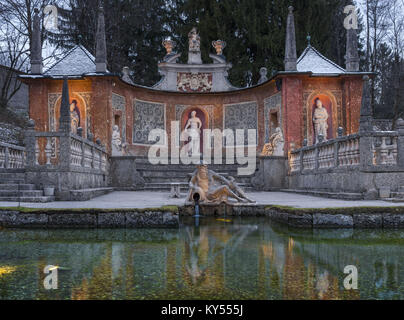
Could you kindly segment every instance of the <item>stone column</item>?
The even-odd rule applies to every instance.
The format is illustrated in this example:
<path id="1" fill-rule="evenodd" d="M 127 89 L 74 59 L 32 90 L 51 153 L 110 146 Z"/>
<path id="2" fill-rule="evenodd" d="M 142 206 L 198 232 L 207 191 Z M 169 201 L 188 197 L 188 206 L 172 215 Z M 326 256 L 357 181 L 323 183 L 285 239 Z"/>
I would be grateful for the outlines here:
<path id="1" fill-rule="evenodd" d="M 361 136 L 360 139 L 360 159 L 362 171 L 363 170 L 369 169 L 373 164 L 372 139 L 373 139 L 372 133 L 373 131 L 373 115 L 371 103 L 370 82 L 369 76 L 363 76 L 363 89 L 361 110 L 360 121 L 360 129 L 359 131 Z"/>
<path id="2" fill-rule="evenodd" d="M 67 77 L 64 77 L 63 84 L 62 96 L 60 116 L 60 121 L 59 132 L 62 133 L 60 140 L 60 164 L 62 168 L 66 169 L 70 169 L 71 151 L 71 143 L 70 139 L 71 125 L 70 102 L 69 95 L 69 91 Z"/>
<path id="3" fill-rule="evenodd" d="M 98 9 L 98 21 L 96 39 L 96 72 L 99 73 L 106 73 L 107 71 L 107 51 L 106 46 L 105 25 L 104 10 L 102 6 L 101 5 Z"/>
<path id="4" fill-rule="evenodd" d="M 24 143 L 26 151 L 26 164 L 27 168 L 31 168 L 35 166 L 36 162 L 36 147 L 35 126 L 35 121 L 31 119 L 28 123 L 27 128 L 24 134 Z"/>
<path id="5" fill-rule="evenodd" d="M 285 71 L 297 71 L 297 54 L 296 45 L 295 24 L 293 11 L 294 9 L 291 5 L 289 8 L 289 13 L 287 19 L 286 35 L 285 56 Z"/>
<path id="6" fill-rule="evenodd" d="M 33 23 L 32 32 L 32 39 L 31 62 L 31 73 L 34 74 L 42 74 L 43 70 L 42 57 L 42 53 L 41 30 L 41 21 L 39 15 L 39 10 L 36 8 L 34 11 Z"/>
<path id="7" fill-rule="evenodd" d="M 346 57 L 346 70 L 349 72 L 358 72 L 359 70 L 359 66 L 360 60 L 358 52 L 358 43 L 357 32 L 354 28 L 347 30 L 347 36 Z"/>
<path id="8" fill-rule="evenodd" d="M 399 134 L 397 144 L 398 152 L 398 156 L 397 163 L 400 168 L 404 169 L 404 121 L 401 117 L 397 122 L 397 129 Z"/>

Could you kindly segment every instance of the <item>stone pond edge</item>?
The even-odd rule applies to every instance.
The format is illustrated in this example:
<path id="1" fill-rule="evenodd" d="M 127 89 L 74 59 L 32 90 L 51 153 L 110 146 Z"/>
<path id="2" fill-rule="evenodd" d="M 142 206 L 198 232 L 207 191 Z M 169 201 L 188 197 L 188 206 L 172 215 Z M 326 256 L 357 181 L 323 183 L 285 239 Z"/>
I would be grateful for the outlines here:
<path id="1" fill-rule="evenodd" d="M 97 228 L 178 228 L 180 223 L 180 217 L 194 216 L 194 206 L 170 206 L 166 207 L 145 209 L 47 209 L 9 208 L 0 208 L 0 227 L 7 228 Z M 288 226 L 311 229 L 330 228 L 336 229 L 359 228 L 387 229 L 404 228 L 404 208 L 393 207 L 340 208 L 318 209 L 304 209 L 276 206 L 253 206 L 249 205 L 243 206 L 233 206 L 221 205 L 219 206 L 201 206 L 201 214 L 205 216 L 252 217 L 260 216 L 267 217 L 271 220 Z"/>

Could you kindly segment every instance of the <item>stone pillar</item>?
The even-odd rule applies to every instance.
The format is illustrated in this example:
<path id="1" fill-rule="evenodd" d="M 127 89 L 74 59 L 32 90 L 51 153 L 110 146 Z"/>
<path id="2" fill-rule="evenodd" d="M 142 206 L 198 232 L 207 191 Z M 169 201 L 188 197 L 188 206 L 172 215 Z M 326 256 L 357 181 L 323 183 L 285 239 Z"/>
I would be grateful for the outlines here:
<path id="1" fill-rule="evenodd" d="M 354 28 L 347 30 L 347 36 L 346 57 L 346 71 L 351 72 L 358 72 L 359 70 L 359 66 L 360 60 L 358 52 L 358 45 L 357 32 Z"/>
<path id="2" fill-rule="evenodd" d="M 373 131 L 373 113 L 372 109 L 371 100 L 370 81 L 369 76 L 364 76 L 363 79 L 363 85 L 362 100 L 360 116 L 360 133 L 370 132 Z"/>
<path id="3" fill-rule="evenodd" d="M 397 163 L 400 168 L 404 169 L 404 121 L 401 117 L 397 122 L 397 129 L 399 134 L 397 144 L 398 152 L 398 156 Z"/>
<path id="4" fill-rule="evenodd" d="M 61 167 L 65 168 L 70 168 L 71 152 L 71 143 L 70 139 L 71 125 L 70 102 L 69 95 L 69 91 L 67 77 L 64 77 L 63 84 L 62 96 L 60 114 L 60 121 L 59 132 L 63 133 L 60 139 L 60 163 Z"/>
<path id="5" fill-rule="evenodd" d="M 35 166 L 36 162 L 36 147 L 35 126 L 35 121 L 31 119 L 28 123 L 27 128 L 24 135 L 24 143 L 26 151 L 26 164 L 27 168 L 31 168 Z"/>
<path id="6" fill-rule="evenodd" d="M 362 101 L 360 119 L 360 128 L 359 132 L 361 136 L 360 139 L 360 158 L 361 166 L 362 170 L 366 170 L 370 168 L 373 164 L 372 140 L 373 138 L 372 134 L 373 130 L 373 115 L 371 103 L 370 83 L 369 82 L 370 80 L 368 76 L 363 76 L 363 86 Z"/>
<path id="7" fill-rule="evenodd" d="M 32 45 L 31 56 L 31 73 L 34 74 L 42 74 L 43 70 L 42 57 L 42 53 L 41 30 L 41 21 L 39 15 L 39 10 L 35 8 L 34 12 L 32 32 L 32 40 L 31 47 Z"/>
<path id="8" fill-rule="evenodd" d="M 102 6 L 101 5 L 98 9 L 98 21 L 96 39 L 96 72 L 99 73 L 106 73 L 107 71 L 107 51 L 106 46 L 105 25 L 104 10 Z"/>
<path id="9" fill-rule="evenodd" d="M 297 71 L 297 54 L 296 45 L 295 24 L 293 11 L 294 9 L 291 5 L 289 8 L 289 13 L 287 19 L 286 35 L 285 58 L 285 71 Z"/>

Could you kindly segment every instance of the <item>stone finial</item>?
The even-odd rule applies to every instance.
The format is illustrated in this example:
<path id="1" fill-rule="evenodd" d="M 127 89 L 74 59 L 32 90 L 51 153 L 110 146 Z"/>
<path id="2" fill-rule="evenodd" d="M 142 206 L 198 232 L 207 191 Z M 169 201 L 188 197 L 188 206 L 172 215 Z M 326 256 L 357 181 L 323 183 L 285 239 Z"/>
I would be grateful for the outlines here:
<path id="1" fill-rule="evenodd" d="M 308 141 L 309 140 L 305 139 L 303 141 L 303 147 L 307 147 L 308 145 Z"/>
<path id="2" fill-rule="evenodd" d="M 104 10 L 102 6 L 101 5 L 98 9 L 98 21 L 96 39 L 96 72 L 99 73 L 106 73 L 107 71 L 107 55 L 106 44 L 105 25 Z"/>
<path id="3" fill-rule="evenodd" d="M 338 135 L 338 137 L 342 137 L 344 133 L 344 128 L 340 127 L 339 127 L 337 131 Z"/>
<path id="4" fill-rule="evenodd" d="M 261 84 L 268 81 L 268 77 L 267 76 L 268 72 L 267 68 L 263 67 L 260 70 L 260 78 L 258 82 L 258 84 Z"/>
<path id="5" fill-rule="evenodd" d="M 306 36 L 308 46 L 311 46 L 311 37 L 309 33 L 307 36 L 307 38 Z"/>
<path id="6" fill-rule="evenodd" d="M 319 134 L 318 137 L 318 143 L 323 143 L 325 140 L 325 138 L 323 134 Z"/>
<path id="7" fill-rule="evenodd" d="M 212 45 L 215 50 L 217 55 L 223 55 L 223 50 L 226 48 L 227 44 L 225 41 L 221 40 L 217 40 L 212 42 Z"/>
<path id="8" fill-rule="evenodd" d="M 35 128 L 35 120 L 31 119 L 29 119 L 27 123 L 27 128 L 31 130 L 34 130 Z"/>
<path id="9" fill-rule="evenodd" d="M 122 70 L 122 80 L 128 83 L 133 85 L 134 84 L 130 77 L 130 72 L 129 67 L 124 67 Z"/>
<path id="10" fill-rule="evenodd" d="M 346 56 L 346 70 L 349 72 L 357 72 L 359 71 L 359 67 L 360 61 L 358 50 L 358 45 L 357 32 L 355 29 L 351 28 L 352 29 L 347 30 L 347 35 Z"/>
<path id="11" fill-rule="evenodd" d="M 39 10 L 36 8 L 34 11 L 33 23 L 32 34 L 32 38 L 31 61 L 31 73 L 34 74 L 42 74 L 43 70 L 42 56 L 42 52 L 41 29 L 41 21 L 39 15 Z"/>
<path id="12" fill-rule="evenodd" d="M 367 75 L 363 77 L 363 85 L 362 102 L 361 106 L 360 123 L 360 130 L 361 132 L 365 132 L 372 131 L 373 129 L 373 125 L 372 121 L 373 117 L 373 112 L 372 110 L 371 99 L 370 78 Z"/>
<path id="13" fill-rule="evenodd" d="M 166 50 L 167 55 L 169 55 L 173 54 L 173 50 L 176 46 L 176 42 L 175 41 L 170 38 L 172 37 L 167 37 L 167 38 L 163 40 L 162 44 L 163 46 Z"/>
<path id="14" fill-rule="evenodd" d="M 61 101 L 60 116 L 60 131 L 69 132 L 71 131 L 71 122 L 70 103 L 69 92 L 68 83 L 68 79 L 65 75 L 63 82 L 62 97 Z"/>
<path id="15" fill-rule="evenodd" d="M 401 133 L 399 134 L 404 133 L 404 120 L 403 118 L 399 118 L 396 122 L 396 124 L 397 130 Z"/>
<path id="16" fill-rule="evenodd" d="M 81 137 L 83 137 L 83 129 L 84 128 L 80 127 L 78 128 L 77 129 L 77 135 Z"/>
<path id="17" fill-rule="evenodd" d="M 297 56 L 296 43 L 295 24 L 293 10 L 294 10 L 292 6 L 290 6 L 289 9 L 289 13 L 287 19 L 286 35 L 285 58 L 285 71 L 297 71 Z"/>

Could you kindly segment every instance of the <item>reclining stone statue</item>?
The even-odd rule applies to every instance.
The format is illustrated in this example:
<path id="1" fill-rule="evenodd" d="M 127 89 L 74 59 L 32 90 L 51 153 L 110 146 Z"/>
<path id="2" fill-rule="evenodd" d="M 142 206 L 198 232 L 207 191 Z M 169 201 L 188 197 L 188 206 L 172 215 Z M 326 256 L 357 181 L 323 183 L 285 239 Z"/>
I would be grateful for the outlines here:
<path id="1" fill-rule="evenodd" d="M 208 165 L 198 165 L 197 169 L 194 173 L 189 184 L 190 189 L 187 201 L 191 203 L 194 201 L 194 194 L 199 194 L 199 203 L 212 204 L 217 204 L 224 203 L 231 204 L 235 202 L 229 201 L 229 198 L 233 198 L 238 203 L 255 203 L 255 201 L 249 199 L 243 190 L 238 186 L 233 177 L 227 179 L 213 171 L 208 169 Z"/>

